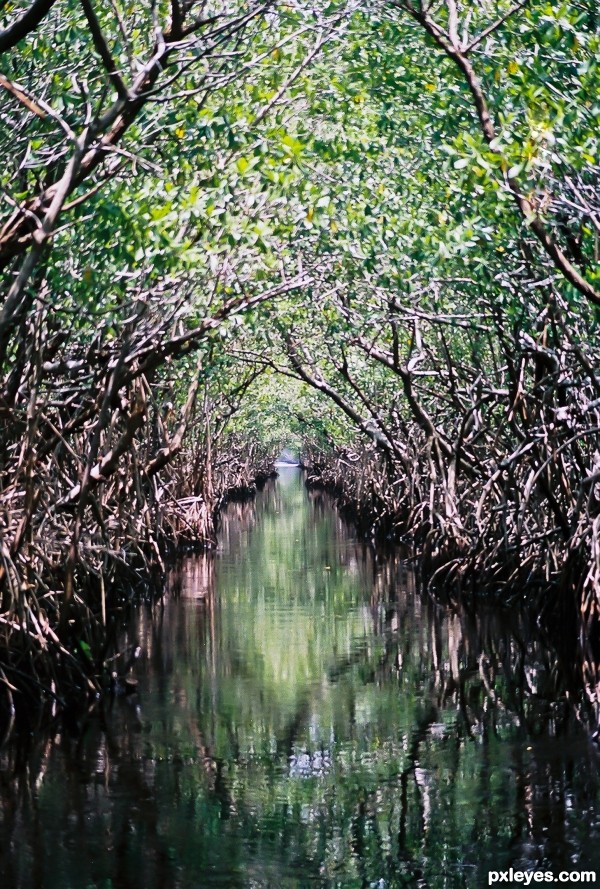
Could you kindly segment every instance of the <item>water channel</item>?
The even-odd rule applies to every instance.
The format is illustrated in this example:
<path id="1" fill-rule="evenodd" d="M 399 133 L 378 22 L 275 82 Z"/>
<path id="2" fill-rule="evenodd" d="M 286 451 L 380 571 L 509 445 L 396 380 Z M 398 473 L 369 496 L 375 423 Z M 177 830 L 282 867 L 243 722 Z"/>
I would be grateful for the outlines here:
<path id="1" fill-rule="evenodd" d="M 437 604 L 418 593 L 409 565 L 400 558 L 376 560 L 358 543 L 322 493 L 306 493 L 300 471 L 288 467 L 249 504 L 229 506 L 224 516 L 217 556 L 189 556 L 174 570 L 164 603 L 137 612 L 126 630 L 128 643 L 143 648 L 136 666 L 138 694 L 118 699 L 78 727 L 31 740 L 26 753 L 11 746 L 0 755 L 0 886 L 4 889 L 277 889 L 426 886 L 433 887 L 486 886 L 488 869 L 597 870 L 600 878 L 599 755 L 561 684 L 556 657 L 524 617 L 481 612 L 473 616 Z"/>

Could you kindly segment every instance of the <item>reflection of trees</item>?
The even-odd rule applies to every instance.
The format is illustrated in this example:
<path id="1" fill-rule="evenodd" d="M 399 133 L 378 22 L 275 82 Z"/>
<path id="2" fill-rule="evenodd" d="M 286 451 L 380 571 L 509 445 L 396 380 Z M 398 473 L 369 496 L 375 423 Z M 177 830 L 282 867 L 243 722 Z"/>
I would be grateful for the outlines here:
<path id="1" fill-rule="evenodd" d="M 389 887 L 422 878 L 430 885 L 482 885 L 488 867 L 574 867 L 571 857 L 583 849 L 585 829 L 577 815 L 594 809 L 598 792 L 594 754 L 578 724 L 567 676 L 541 633 L 522 616 L 444 607 L 421 596 L 406 561 L 374 558 L 349 536 L 322 496 L 305 499 L 299 489 L 270 488 L 255 503 L 230 507 L 224 517 L 221 552 L 216 556 L 194 556 L 178 565 L 165 603 L 139 613 L 124 642 L 141 644 L 145 654 L 138 668 L 140 699 L 121 699 L 71 737 L 64 730 L 17 760 L 14 746 L 4 753 L 3 772 L 0 795 L 3 886 L 66 886 L 69 868 L 77 869 L 81 885 L 142 887 L 212 885 L 210 879 L 232 887 L 304 885 L 357 887 L 384 880 Z M 54 875 L 40 878 L 58 836 L 62 841 Z"/>
<path id="2" fill-rule="evenodd" d="M 480 610 L 475 617 L 467 611 L 439 607 L 416 596 L 410 587 L 390 584 L 391 562 L 385 568 L 388 596 L 383 596 L 373 618 L 376 631 L 386 639 L 384 653 L 372 670 L 373 681 L 384 683 L 397 673 L 401 686 L 415 687 L 418 676 L 428 676 L 422 711 L 407 738 L 409 761 L 401 773 L 399 848 L 403 855 L 419 833 L 422 837 L 421 854 L 432 848 L 427 833 L 448 796 L 456 792 L 472 759 L 473 744 L 479 748 L 472 781 L 474 806 L 470 818 L 470 843 L 483 850 L 492 839 L 504 836 L 507 861 L 518 860 L 524 869 L 554 860 L 566 867 L 583 847 L 576 828 L 576 811 L 590 807 L 598 794 L 595 755 L 578 720 L 578 708 L 568 701 L 573 694 L 572 676 L 560 669 L 557 654 L 523 614 L 508 616 Z M 499 742 L 510 742 L 511 755 L 507 762 L 498 763 Z M 448 832 L 449 824 L 436 818 L 435 833 Z M 389 594 L 392 590 L 396 608 L 390 608 Z M 446 788 L 440 788 L 441 774 Z M 567 744 L 559 739 L 574 738 Z"/>
<path id="3" fill-rule="evenodd" d="M 57 734 L 40 748 L 31 748 L 26 768 L 17 770 L 17 777 L 2 786 L 2 848 L 13 853 L 3 857 L 2 885 L 18 888 L 27 886 L 61 887 L 69 885 L 74 874 L 78 874 L 82 885 L 101 884 L 110 878 L 115 886 L 168 886 L 168 851 L 160 830 L 160 812 L 152 774 L 132 757 L 131 726 L 124 727 L 130 721 L 126 715 L 116 735 L 106 725 L 94 727 L 92 738 L 72 737 L 65 733 Z M 119 805 L 114 795 L 117 788 L 119 798 L 131 801 L 128 805 Z M 144 855 L 135 838 L 144 836 Z"/>

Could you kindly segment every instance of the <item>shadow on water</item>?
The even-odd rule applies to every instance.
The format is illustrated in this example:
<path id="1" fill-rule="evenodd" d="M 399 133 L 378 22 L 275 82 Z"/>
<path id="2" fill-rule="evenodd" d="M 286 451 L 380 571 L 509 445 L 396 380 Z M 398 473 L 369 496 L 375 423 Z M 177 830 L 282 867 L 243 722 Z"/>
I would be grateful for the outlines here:
<path id="1" fill-rule="evenodd" d="M 479 612 L 475 615 L 436 605 L 419 594 L 407 563 L 399 557 L 378 562 L 354 538 L 321 492 L 306 493 L 298 469 L 282 468 L 279 478 L 248 504 L 230 504 L 224 516 L 218 554 L 188 557 L 174 567 L 164 604 L 140 611 L 124 632 L 131 644 L 139 641 L 144 652 L 137 664 L 138 695 L 118 699 L 80 726 L 6 748 L 0 758 L 0 885 L 6 889 L 86 887 L 136 889 L 227 887 L 308 887 L 483 886 L 489 869 L 600 870 L 598 754 L 579 718 L 578 702 L 555 653 L 525 615 Z"/>

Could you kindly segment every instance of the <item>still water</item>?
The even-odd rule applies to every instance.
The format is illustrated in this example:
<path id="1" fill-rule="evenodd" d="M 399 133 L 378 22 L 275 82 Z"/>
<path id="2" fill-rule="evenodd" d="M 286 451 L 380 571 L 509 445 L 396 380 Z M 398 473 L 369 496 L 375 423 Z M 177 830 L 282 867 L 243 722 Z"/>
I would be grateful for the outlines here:
<path id="1" fill-rule="evenodd" d="M 290 467 L 249 505 L 232 505 L 225 512 L 217 557 L 189 557 L 174 571 L 164 604 L 138 613 L 127 630 L 127 643 L 143 647 L 136 668 L 138 694 L 118 699 L 75 731 L 33 740 L 26 755 L 10 747 L 0 758 L 0 886 L 4 889 L 279 889 L 425 886 L 434 887 L 486 886 L 489 869 L 597 870 L 600 881 L 599 755 L 561 683 L 560 664 L 523 618 L 457 612 L 418 595 L 410 569 L 400 558 L 376 562 L 357 542 L 322 494 L 306 494 L 299 471 Z"/>

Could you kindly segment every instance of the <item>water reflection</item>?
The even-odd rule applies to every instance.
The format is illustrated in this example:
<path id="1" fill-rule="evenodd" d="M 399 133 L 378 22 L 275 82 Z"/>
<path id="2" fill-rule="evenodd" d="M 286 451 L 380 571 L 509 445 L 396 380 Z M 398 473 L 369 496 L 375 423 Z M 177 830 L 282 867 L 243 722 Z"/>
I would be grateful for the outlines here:
<path id="1" fill-rule="evenodd" d="M 193 556 L 175 567 L 164 603 L 140 612 L 126 631 L 127 643 L 144 651 L 136 666 L 139 694 L 118 700 L 75 730 L 4 750 L 0 774 L 0 884 L 4 887 L 149 887 L 308 887 L 485 886 L 488 869 L 600 867 L 597 754 L 570 698 L 558 660 L 524 616 L 458 612 L 432 603 L 417 592 L 413 575 L 401 558 L 378 563 L 355 541 L 322 494 L 305 492 L 298 470 L 282 468 L 280 482 L 268 486 L 251 504 L 231 505 L 223 517 L 218 556 Z"/>

